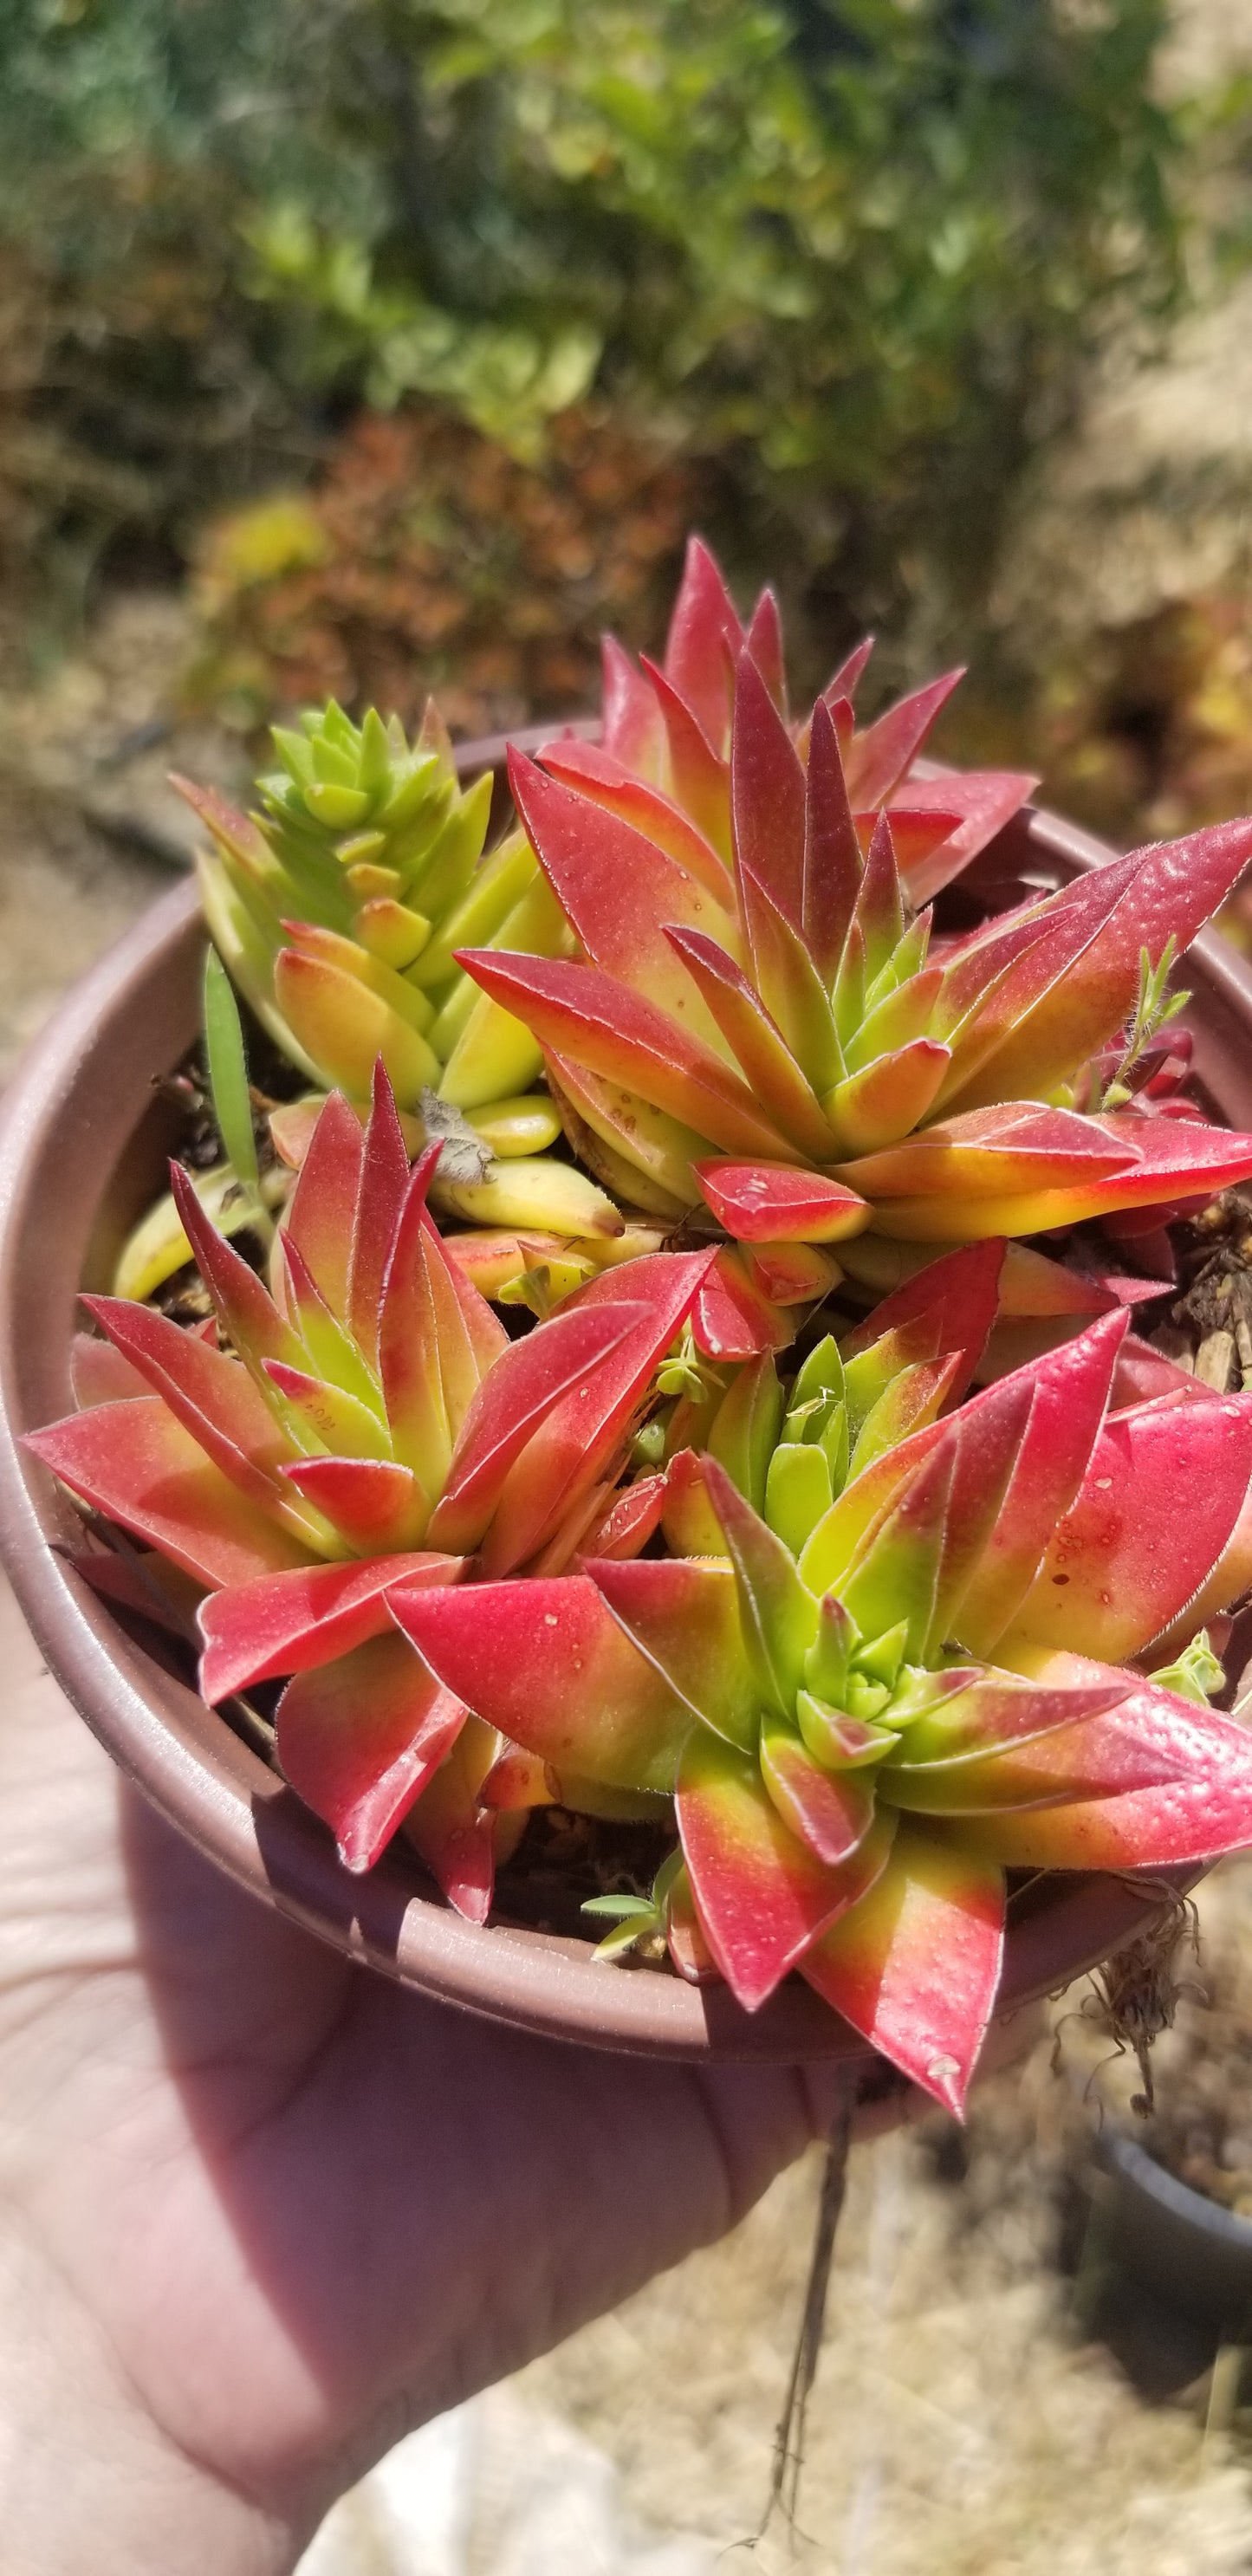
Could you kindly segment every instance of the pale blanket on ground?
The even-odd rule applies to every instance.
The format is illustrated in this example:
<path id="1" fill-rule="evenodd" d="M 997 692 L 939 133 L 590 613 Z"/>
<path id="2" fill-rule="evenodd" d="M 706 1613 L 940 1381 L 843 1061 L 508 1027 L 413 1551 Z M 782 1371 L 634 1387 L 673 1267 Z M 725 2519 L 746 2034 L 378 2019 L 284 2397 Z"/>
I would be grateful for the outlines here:
<path id="1" fill-rule="evenodd" d="M 640 2534 L 623 2504 L 618 2473 L 605 2454 L 561 2422 L 500 2389 L 457 2409 L 401 2442 L 330 2514 L 297 2570 L 297 2576 L 712 2576 L 715 2547 L 688 2537 L 659 2543 Z"/>

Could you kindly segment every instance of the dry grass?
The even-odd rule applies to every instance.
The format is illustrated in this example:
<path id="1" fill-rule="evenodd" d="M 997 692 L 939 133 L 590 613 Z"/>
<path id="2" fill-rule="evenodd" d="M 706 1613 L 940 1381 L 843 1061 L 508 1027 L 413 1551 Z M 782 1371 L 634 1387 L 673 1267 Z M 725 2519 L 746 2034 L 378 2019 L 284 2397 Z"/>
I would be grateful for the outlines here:
<path id="1" fill-rule="evenodd" d="M 1067 2081 L 1052 2078 L 1046 2040 L 1021 2070 L 991 2081 L 976 2099 L 963 2151 L 946 2121 L 854 2151 L 832 2282 L 829 2334 L 813 2402 L 801 2516 L 807 2536 L 791 2555 L 783 2533 L 725 2563 L 767 2576 L 790 2566 L 840 2576 L 1223 2576 L 1248 2568 L 1252 2486 L 1243 2455 L 1203 2436 L 1203 2384 L 1164 2404 L 1147 2404 L 1104 2346 L 1084 2340 L 1071 2286 L 1058 2266 L 1064 2184 L 1084 2116 Z M 755 2530 L 768 2488 L 771 2438 L 802 2295 L 819 2167 L 815 2157 L 781 2180 L 732 2239 L 696 2257 L 522 2376 L 521 2393 L 564 2414 L 620 2464 L 630 2505 L 656 2527 L 704 2532 L 729 2545 Z M 1079 2062 L 1099 2052 L 1095 2033 L 1070 2026 Z M 1204 1911 L 1224 1914 L 1232 1900 L 1220 1878 Z M 1252 1876 L 1244 1866 L 1238 1901 L 1252 1903 Z"/>

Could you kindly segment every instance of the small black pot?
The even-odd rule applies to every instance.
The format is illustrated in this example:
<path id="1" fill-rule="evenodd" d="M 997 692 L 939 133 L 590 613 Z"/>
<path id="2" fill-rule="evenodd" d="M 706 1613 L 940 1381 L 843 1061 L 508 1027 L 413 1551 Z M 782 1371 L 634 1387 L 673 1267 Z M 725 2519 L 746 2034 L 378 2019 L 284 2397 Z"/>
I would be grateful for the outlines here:
<path id="1" fill-rule="evenodd" d="M 1094 2148 L 1101 2174 L 1098 2195 L 1101 2252 L 1114 2267 L 1129 2273 L 1187 2317 L 1217 2331 L 1224 2342 L 1252 2341 L 1252 2219 L 1236 2216 L 1186 2184 L 1154 2160 L 1134 2138 L 1110 2125 L 1102 2131 Z"/>

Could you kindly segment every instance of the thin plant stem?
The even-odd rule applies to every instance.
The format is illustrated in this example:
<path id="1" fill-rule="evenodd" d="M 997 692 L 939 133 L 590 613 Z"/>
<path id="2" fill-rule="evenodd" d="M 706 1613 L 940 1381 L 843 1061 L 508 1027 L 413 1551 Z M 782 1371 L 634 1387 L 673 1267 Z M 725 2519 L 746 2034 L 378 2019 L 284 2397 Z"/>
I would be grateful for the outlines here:
<path id="1" fill-rule="evenodd" d="M 796 2530 L 800 2487 L 803 2473 L 808 2404 L 816 2376 L 824 2337 L 829 2287 L 836 2233 L 845 2195 L 855 2087 L 846 2083 L 826 2149 L 803 2307 L 786 2394 L 775 2435 L 770 2490 L 757 2540 L 763 2537 L 779 2507 L 790 2530 Z"/>

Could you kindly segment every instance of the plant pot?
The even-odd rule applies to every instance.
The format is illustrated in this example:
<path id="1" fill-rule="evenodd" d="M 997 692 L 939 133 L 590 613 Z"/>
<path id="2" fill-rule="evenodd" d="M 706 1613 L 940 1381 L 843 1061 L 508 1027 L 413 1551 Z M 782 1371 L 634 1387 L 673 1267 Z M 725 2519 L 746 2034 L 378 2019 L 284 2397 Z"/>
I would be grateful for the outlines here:
<path id="1" fill-rule="evenodd" d="M 69 1353 L 79 1289 L 107 1285 L 117 1248 L 160 1186 L 175 1115 L 153 1092 L 153 1079 L 176 1067 L 197 1032 L 203 934 L 193 884 L 183 884 L 161 901 L 68 998 L 12 1083 L 0 1138 L 0 1547 L 20 1602 L 53 1673 L 116 1761 L 178 1829 L 244 1886 L 345 1951 L 430 1995 L 529 2030 L 623 2051 L 687 2060 L 871 2060 L 874 2054 L 796 1977 L 752 2017 L 723 1988 L 695 1989 L 663 1971 L 593 1965 L 590 1943 L 501 1922 L 475 1928 L 438 1901 L 415 1860 L 393 1851 L 363 1878 L 341 1868 L 329 1835 L 249 1745 L 110 1612 L 58 1552 L 80 1529 L 73 1507 L 17 1442 L 70 1409 Z M 1158 1910 L 1158 1898 L 1114 1878 L 1054 1875 L 1039 1882 L 1012 1909 L 1000 2010 L 1002 2020 L 1105 1957 Z M 1252 974 L 1212 937 L 1191 950 L 1199 1078 L 1218 1114 L 1252 1128 Z M 988 893 L 1015 876 L 1056 884 L 1114 855 L 1069 825 L 1042 814 L 1017 819 L 984 856 L 971 882 Z M 461 776 L 502 769 L 502 743 L 463 747 Z"/>
<path id="2" fill-rule="evenodd" d="M 1252 2326 L 1252 2221 L 1226 2210 L 1158 2163 L 1133 2137 L 1110 2125 L 1102 2131 L 1093 2149 L 1098 2170 L 1093 2182 L 1102 2256 L 1121 2271 L 1129 2273 L 1181 2313 L 1210 2328 L 1224 2339 L 1244 2343 Z"/>

